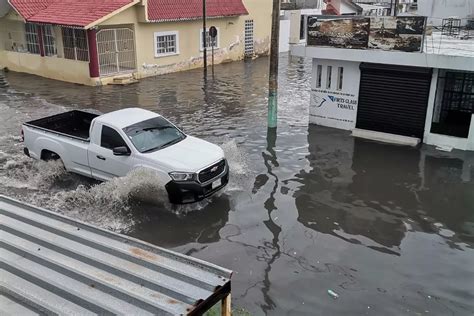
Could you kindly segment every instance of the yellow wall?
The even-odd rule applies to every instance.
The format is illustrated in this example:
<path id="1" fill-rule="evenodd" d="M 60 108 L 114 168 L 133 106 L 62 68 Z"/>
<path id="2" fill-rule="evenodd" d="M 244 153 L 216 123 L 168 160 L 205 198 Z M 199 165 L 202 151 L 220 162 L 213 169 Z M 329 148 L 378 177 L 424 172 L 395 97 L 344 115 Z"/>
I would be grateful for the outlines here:
<path id="1" fill-rule="evenodd" d="M 89 75 L 89 66 L 88 62 L 78 61 L 55 57 L 41 57 L 40 55 L 6 51 L 0 51 L 0 68 L 6 67 L 12 71 L 23 72 L 42 76 L 47 78 L 70 82 L 88 85 L 95 85 L 94 80 L 91 79 Z"/>
<path id="2" fill-rule="evenodd" d="M 151 23 L 141 23 L 142 17 L 142 7 L 137 5 L 119 14 L 100 24 L 99 28 L 119 27 L 127 25 L 135 30 L 137 63 L 137 72 L 134 77 L 139 78 L 202 67 L 203 62 L 202 53 L 200 49 L 200 34 L 203 20 Z M 256 56 L 267 55 L 269 51 L 271 26 L 271 17 L 272 5 L 271 0 L 244 0 L 244 4 L 249 12 L 248 16 L 243 16 L 223 18 L 212 18 L 207 20 L 207 27 L 216 26 L 219 31 L 219 48 L 215 50 L 215 64 L 242 59 L 244 55 L 244 30 L 245 20 L 254 19 L 254 50 Z M 179 37 L 179 54 L 165 57 L 155 57 L 154 38 L 154 32 L 178 31 Z M 103 80 L 105 84 L 111 78 Z M 209 53 L 208 57 L 209 63 L 211 58 Z"/>
<path id="3" fill-rule="evenodd" d="M 203 63 L 202 53 L 200 49 L 200 35 L 202 24 L 202 20 L 172 22 L 150 23 L 143 23 L 143 6 L 138 4 L 101 23 L 98 28 L 129 27 L 135 30 L 136 58 L 137 70 L 134 76 L 138 78 L 201 67 Z M 271 26 L 272 0 L 243 0 L 244 4 L 249 12 L 248 16 L 208 19 L 207 26 L 216 26 L 219 30 L 219 47 L 215 52 L 215 64 L 219 63 L 242 59 L 244 55 L 244 32 L 245 20 L 254 19 L 254 51 L 256 56 L 267 55 L 269 51 Z M 13 21 L 22 21 L 14 11 L 0 20 L 0 67 L 7 67 L 11 70 L 30 73 L 54 79 L 92 85 L 97 83 L 89 77 L 88 62 L 75 61 L 57 57 L 44 57 L 27 53 L 5 51 L 8 35 L 8 29 L 12 28 Z M 177 31 L 179 35 L 179 54 L 165 57 L 155 57 L 154 38 L 154 32 Z M 62 45 L 60 27 L 55 28 L 58 55 L 62 57 Z M 114 77 L 102 78 L 100 83 L 105 84 L 110 83 Z M 210 62 L 211 58 L 210 50 L 208 57 Z"/>

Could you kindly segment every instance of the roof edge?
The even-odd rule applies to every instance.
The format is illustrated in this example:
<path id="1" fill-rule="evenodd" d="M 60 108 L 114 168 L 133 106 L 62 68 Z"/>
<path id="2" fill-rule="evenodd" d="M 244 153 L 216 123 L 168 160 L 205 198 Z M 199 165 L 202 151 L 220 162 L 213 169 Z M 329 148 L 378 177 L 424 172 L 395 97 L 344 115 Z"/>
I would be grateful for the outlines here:
<path id="1" fill-rule="evenodd" d="M 146 22 L 154 23 L 167 22 L 186 21 L 191 21 L 200 20 L 203 18 L 199 16 L 197 17 L 187 18 L 167 19 L 149 20 Z M 233 18 L 241 16 L 249 15 L 248 13 L 246 14 L 236 14 L 230 15 L 212 16 L 208 17 L 207 15 L 206 20 L 220 18 Z"/>

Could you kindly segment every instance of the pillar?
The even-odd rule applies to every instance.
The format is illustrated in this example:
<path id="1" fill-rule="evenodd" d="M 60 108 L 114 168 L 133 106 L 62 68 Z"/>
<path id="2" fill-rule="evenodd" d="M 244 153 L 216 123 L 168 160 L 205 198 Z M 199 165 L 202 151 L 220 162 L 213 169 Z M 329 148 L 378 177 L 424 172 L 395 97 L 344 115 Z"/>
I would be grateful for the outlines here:
<path id="1" fill-rule="evenodd" d="M 98 54 L 97 47 L 97 43 L 96 39 L 97 31 L 96 29 L 88 29 L 87 32 L 88 45 L 89 53 L 89 67 L 90 77 L 92 78 L 96 78 L 100 77 L 99 68 Z"/>

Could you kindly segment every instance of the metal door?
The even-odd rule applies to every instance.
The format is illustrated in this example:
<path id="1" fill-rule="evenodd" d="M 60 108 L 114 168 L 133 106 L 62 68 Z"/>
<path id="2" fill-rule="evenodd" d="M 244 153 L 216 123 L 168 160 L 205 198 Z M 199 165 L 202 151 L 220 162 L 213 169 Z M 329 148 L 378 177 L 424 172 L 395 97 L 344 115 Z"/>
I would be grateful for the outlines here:
<path id="1" fill-rule="evenodd" d="M 432 70 L 428 68 L 406 67 L 363 63 L 360 67 L 361 69 L 361 75 L 356 127 L 358 128 L 412 137 L 423 138 L 426 114 L 432 74 Z"/>
<path id="2" fill-rule="evenodd" d="M 136 69 L 136 64 L 134 36 L 134 31 L 128 28 L 118 28 L 114 29 L 102 29 L 97 32 L 97 44 L 100 76 L 105 76 L 119 73 L 132 72 Z"/>

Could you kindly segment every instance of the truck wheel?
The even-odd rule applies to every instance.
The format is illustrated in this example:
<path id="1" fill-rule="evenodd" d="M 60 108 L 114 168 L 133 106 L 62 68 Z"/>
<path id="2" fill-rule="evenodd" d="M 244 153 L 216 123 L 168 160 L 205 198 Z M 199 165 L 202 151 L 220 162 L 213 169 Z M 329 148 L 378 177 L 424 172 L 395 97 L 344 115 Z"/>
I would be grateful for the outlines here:
<path id="1" fill-rule="evenodd" d="M 41 153 L 41 160 L 48 161 L 52 160 L 56 160 L 61 159 L 59 155 L 51 151 L 47 150 L 43 150 Z"/>

